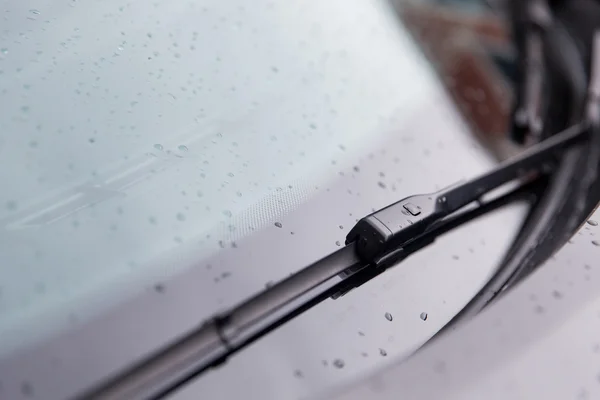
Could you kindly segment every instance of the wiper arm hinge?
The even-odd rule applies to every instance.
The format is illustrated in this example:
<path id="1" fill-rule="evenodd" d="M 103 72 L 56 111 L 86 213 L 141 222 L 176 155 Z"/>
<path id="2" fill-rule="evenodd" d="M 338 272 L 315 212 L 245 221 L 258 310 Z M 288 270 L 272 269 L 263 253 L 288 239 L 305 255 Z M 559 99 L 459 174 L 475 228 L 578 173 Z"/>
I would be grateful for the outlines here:
<path id="1" fill-rule="evenodd" d="M 525 151 L 518 156 L 502 164 L 496 169 L 468 182 L 460 183 L 434 193 L 410 196 L 371 214 L 361 219 L 351 230 L 346 238 L 346 244 L 354 243 L 357 255 L 363 263 L 379 266 L 390 261 L 389 253 L 397 253 L 409 244 L 419 240 L 424 241 L 422 245 L 412 245 L 416 248 L 421 248 L 434 240 L 425 234 L 430 232 L 434 234 L 434 228 L 438 222 L 471 203 L 479 201 L 482 196 L 503 185 L 521 177 L 527 179 L 532 173 L 536 174 L 540 173 L 541 166 L 552 161 L 553 157 L 586 137 L 587 129 L 582 125 L 576 125 L 560 133 Z"/>

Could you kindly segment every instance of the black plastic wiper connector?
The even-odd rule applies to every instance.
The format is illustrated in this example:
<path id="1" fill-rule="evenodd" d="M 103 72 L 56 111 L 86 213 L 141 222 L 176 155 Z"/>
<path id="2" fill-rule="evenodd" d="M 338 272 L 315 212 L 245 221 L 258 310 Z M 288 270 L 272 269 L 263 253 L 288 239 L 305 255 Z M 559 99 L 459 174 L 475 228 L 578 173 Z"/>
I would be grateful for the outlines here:
<path id="1" fill-rule="evenodd" d="M 355 250 L 360 260 L 364 263 L 379 265 L 390 258 L 395 253 L 401 251 L 404 246 L 424 234 L 432 224 L 448 213 L 444 195 L 440 192 L 434 194 L 414 195 L 401 200 L 363 218 L 352 228 L 346 238 L 346 245 L 355 241 Z"/>

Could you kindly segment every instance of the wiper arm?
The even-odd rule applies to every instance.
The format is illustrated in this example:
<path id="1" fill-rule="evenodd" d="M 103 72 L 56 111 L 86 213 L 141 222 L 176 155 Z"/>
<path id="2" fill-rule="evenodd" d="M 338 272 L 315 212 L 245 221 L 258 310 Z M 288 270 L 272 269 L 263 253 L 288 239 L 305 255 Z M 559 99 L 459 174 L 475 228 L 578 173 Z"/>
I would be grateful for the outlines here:
<path id="1" fill-rule="evenodd" d="M 495 169 L 479 177 L 465 183 L 460 183 L 436 193 L 411 196 L 378 211 L 360 220 L 347 236 L 346 244 L 356 241 L 356 250 L 362 262 L 379 264 L 384 263 L 398 252 L 407 244 L 425 233 L 441 220 L 502 185 L 531 173 L 539 173 L 544 164 L 550 161 L 561 151 L 582 139 L 585 129 L 579 125 L 575 125 L 562 133 L 554 136 L 536 146 L 505 162 Z"/>
<path id="2" fill-rule="evenodd" d="M 415 252 L 431 243 L 440 235 L 476 217 L 514 200 L 531 194 L 540 177 L 552 170 L 552 165 L 564 150 L 580 143 L 588 137 L 589 128 L 584 123 L 572 127 L 532 147 L 488 173 L 465 183 L 461 183 L 435 193 L 411 196 L 364 217 L 353 227 L 347 236 L 345 247 L 303 269 L 230 310 L 212 318 L 184 337 L 131 368 L 111 378 L 101 386 L 76 398 L 79 399 L 120 399 L 124 400 L 155 399 L 162 397 L 209 368 L 220 365 L 231 355 L 299 314 L 330 297 L 336 298 L 361 285 Z M 489 200 L 484 198 L 500 186 L 512 182 L 518 183 L 516 189 Z"/>

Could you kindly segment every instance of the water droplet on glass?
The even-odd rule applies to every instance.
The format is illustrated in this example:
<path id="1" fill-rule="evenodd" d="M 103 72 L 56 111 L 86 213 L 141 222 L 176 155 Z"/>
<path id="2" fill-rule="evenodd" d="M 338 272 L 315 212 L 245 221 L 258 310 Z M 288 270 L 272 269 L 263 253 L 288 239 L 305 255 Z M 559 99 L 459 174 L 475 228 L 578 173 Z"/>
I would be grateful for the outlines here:
<path id="1" fill-rule="evenodd" d="M 232 216 L 232 212 L 229 210 L 225 210 L 221 213 L 224 213 L 222 214 L 228 217 L 231 217 Z"/>
<path id="2" fill-rule="evenodd" d="M 184 221 L 186 219 L 184 214 L 180 212 L 181 213 L 177 213 L 176 216 L 177 220 L 182 221 Z"/>
<path id="3" fill-rule="evenodd" d="M 179 145 L 178 148 L 180 151 L 187 151 L 189 150 L 187 146 L 185 145 Z"/>
<path id="4" fill-rule="evenodd" d="M 303 376 L 303 374 L 301 370 L 295 370 L 294 372 L 294 376 L 298 378 L 302 378 Z"/>
<path id="5" fill-rule="evenodd" d="M 336 368 L 340 369 L 344 367 L 345 366 L 345 362 L 343 360 L 339 359 L 335 359 L 333 362 L 333 364 Z"/>
<path id="6" fill-rule="evenodd" d="M 593 239 L 592 244 L 596 246 L 600 246 L 600 241 L 596 240 L 594 240 Z"/>
<path id="7" fill-rule="evenodd" d="M 35 9 L 31 9 L 29 10 L 30 12 L 31 13 L 35 15 L 39 15 L 41 14 L 39 10 Z"/>
<path id="8" fill-rule="evenodd" d="M 441 374 L 445 373 L 446 369 L 446 363 L 443 361 L 437 361 L 433 367 L 433 369 L 436 373 Z"/>
<path id="9" fill-rule="evenodd" d="M 234 174 L 230 172 L 227 174 L 229 177 L 234 177 Z"/>
<path id="10" fill-rule="evenodd" d="M 383 356 L 387 356 L 387 351 L 383 349 L 380 348 L 379 351 L 380 355 Z"/>
<path id="11" fill-rule="evenodd" d="M 34 392 L 32 384 L 28 382 L 23 382 L 21 386 L 21 392 L 24 396 L 28 397 L 32 397 Z"/>
<path id="12" fill-rule="evenodd" d="M 282 224 L 279 222 L 275 222 L 274 225 L 279 228 L 282 228 Z"/>
<path id="13" fill-rule="evenodd" d="M 164 293 L 165 289 L 165 286 L 162 284 L 159 283 L 154 285 L 154 290 L 158 293 Z"/>
<path id="14" fill-rule="evenodd" d="M 426 312 L 422 312 L 420 315 L 420 318 L 424 321 L 426 321 L 428 317 L 428 314 Z"/>
<path id="15" fill-rule="evenodd" d="M 163 145 L 157 143 L 156 145 L 155 143 L 153 147 L 156 149 L 160 151 L 163 151 L 164 149 Z"/>
<path id="16" fill-rule="evenodd" d="M 335 243 L 337 246 L 341 246 L 341 245 L 340 241 L 336 241 Z"/>
<path id="17" fill-rule="evenodd" d="M 543 314 L 545 311 L 544 307 L 540 305 L 536 305 L 534 308 L 534 312 L 537 314 Z"/>
<path id="18" fill-rule="evenodd" d="M 8 54 L 8 49 L 6 48 L 0 48 L 0 54 L 4 55 Z"/>
<path id="19" fill-rule="evenodd" d="M 380 188 L 385 189 L 387 187 L 386 184 L 380 181 L 377 183 Z"/>
<path id="20" fill-rule="evenodd" d="M 385 313 L 385 317 L 388 321 L 392 321 L 393 319 L 393 315 L 392 317 L 391 313 L 387 312 Z"/>
<path id="21" fill-rule="evenodd" d="M 587 223 L 592 226 L 597 226 L 598 224 L 598 222 L 594 220 L 588 220 Z"/>
<path id="22" fill-rule="evenodd" d="M 6 208 L 11 211 L 16 210 L 17 206 L 17 202 L 15 201 L 8 201 L 6 204 Z"/>

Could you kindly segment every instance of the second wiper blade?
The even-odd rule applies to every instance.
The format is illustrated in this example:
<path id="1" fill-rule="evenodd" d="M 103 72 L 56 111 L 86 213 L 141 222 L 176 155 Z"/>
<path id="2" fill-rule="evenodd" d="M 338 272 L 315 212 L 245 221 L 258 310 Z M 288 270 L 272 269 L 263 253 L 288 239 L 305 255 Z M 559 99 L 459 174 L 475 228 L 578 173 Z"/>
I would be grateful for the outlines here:
<path id="1" fill-rule="evenodd" d="M 528 149 L 518 156 L 505 162 L 492 171 L 465 183 L 461 183 L 435 193 L 410 196 L 361 219 L 348 234 L 345 247 L 314 263 L 226 312 L 212 318 L 185 336 L 146 359 L 108 379 L 104 384 L 80 395 L 76 399 L 102 399 L 121 400 L 154 399 L 162 397 L 209 368 L 220 365 L 231 355 L 286 322 L 329 297 L 336 298 L 361 285 L 430 243 L 438 236 L 463 223 L 531 192 L 537 177 L 544 174 L 562 151 L 586 139 L 589 130 L 583 125 L 576 125 Z M 523 177 L 515 190 L 491 200 L 482 199 L 492 190 Z"/>

